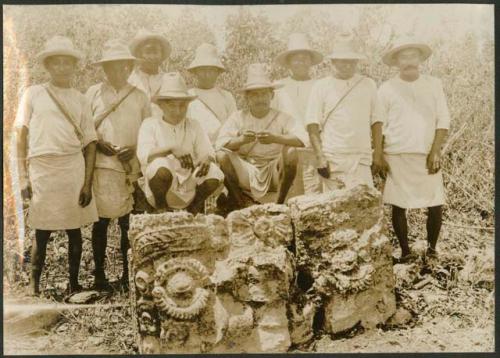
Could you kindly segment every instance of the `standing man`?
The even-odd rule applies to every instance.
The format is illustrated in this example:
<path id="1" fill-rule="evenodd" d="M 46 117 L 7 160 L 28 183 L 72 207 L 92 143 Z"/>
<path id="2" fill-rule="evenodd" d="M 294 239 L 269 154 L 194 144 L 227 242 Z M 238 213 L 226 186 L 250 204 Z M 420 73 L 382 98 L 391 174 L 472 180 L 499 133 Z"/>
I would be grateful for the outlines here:
<path id="1" fill-rule="evenodd" d="M 185 83 L 180 74 L 175 72 L 165 74 L 163 83 L 158 93 L 153 99 L 162 111 L 162 115 L 154 115 L 146 119 L 141 126 L 139 133 L 137 153 L 145 179 L 145 194 L 149 203 L 159 211 L 170 209 L 186 209 L 194 214 L 202 212 L 204 205 L 205 199 L 217 190 L 221 189 L 224 176 L 222 172 L 215 163 L 215 153 L 207 135 L 198 122 L 186 117 L 189 102 L 197 97 L 189 94 Z"/>
<path id="2" fill-rule="evenodd" d="M 304 139 L 299 139 L 297 135 L 298 131 L 294 119 L 285 113 L 270 107 L 276 85 L 270 82 L 263 64 L 251 64 L 248 68 L 247 81 L 243 89 L 248 109 L 235 112 L 226 122 L 221 129 L 216 144 L 217 152 L 217 160 L 226 177 L 225 184 L 229 191 L 229 197 L 233 199 L 237 207 L 244 207 L 246 201 L 243 195 L 243 191 L 247 192 L 254 201 L 258 201 L 269 191 L 278 191 L 277 203 L 283 203 L 296 175 L 297 155 L 294 147 L 303 147 Z"/>
<path id="3" fill-rule="evenodd" d="M 102 66 L 106 80 L 89 88 L 86 95 L 90 103 L 98 137 L 96 161 L 93 186 L 99 217 L 99 221 L 93 224 L 92 239 L 95 267 L 95 287 L 100 290 L 108 290 L 110 287 L 104 271 L 104 265 L 107 242 L 107 232 L 110 220 L 117 218 L 121 233 L 121 240 L 120 244 L 122 256 L 123 268 L 121 280 L 122 285 L 126 288 L 128 281 L 128 270 L 127 251 L 129 247 L 128 235 L 129 223 L 129 215 L 133 208 L 134 200 L 134 184 L 140 176 L 140 167 L 136 155 L 137 138 L 140 126 L 143 120 L 151 115 L 149 99 L 145 93 L 127 82 L 136 60 L 131 54 L 126 44 L 118 40 L 110 40 L 104 46 L 102 59 L 94 64 Z"/>
<path id="4" fill-rule="evenodd" d="M 216 48 L 212 44 L 203 43 L 196 49 L 196 55 L 194 59 L 187 69 L 194 75 L 196 82 L 196 87 L 189 90 L 189 93 L 197 96 L 197 98 L 190 102 L 187 116 L 199 122 L 205 132 L 207 133 L 212 144 L 214 144 L 219 132 L 220 128 L 231 114 L 236 110 L 236 103 L 232 94 L 216 85 L 217 78 L 225 69 L 218 56 Z"/>
<path id="5" fill-rule="evenodd" d="M 316 80 L 311 78 L 310 73 L 311 67 L 320 63 L 323 61 L 323 55 L 319 52 L 312 49 L 305 34 L 301 33 L 294 33 L 289 36 L 288 45 L 288 49 L 277 56 L 276 60 L 277 64 L 288 69 L 290 73 L 289 76 L 279 81 L 283 87 L 275 91 L 275 96 L 272 103 L 273 107 L 292 116 L 299 125 L 305 128 L 305 114 L 311 89 Z M 307 194 L 320 192 L 320 179 L 318 174 L 314 165 L 314 154 L 311 148 L 310 147 L 298 150 L 302 159 L 302 175 L 303 187 L 303 191 Z"/>
<path id="6" fill-rule="evenodd" d="M 38 54 L 38 59 L 50 76 L 48 83 L 28 87 L 21 98 L 15 122 L 20 180 L 23 199 L 30 199 L 28 223 L 35 231 L 35 239 L 32 246 L 30 293 L 38 296 L 40 279 L 45 260 L 47 243 L 53 230 L 65 230 L 69 240 L 68 254 L 69 262 L 69 293 L 80 291 L 83 287 L 77 283 L 82 251 L 82 237 L 80 228 L 84 225 L 97 221 L 97 212 L 95 203 L 92 199 L 92 184 L 97 138 L 88 104 L 83 94 L 72 87 L 71 82 L 78 69 L 76 64 L 83 56 L 74 46 L 70 39 L 62 36 L 55 36 L 46 42 L 44 50 Z"/>
<path id="7" fill-rule="evenodd" d="M 384 132 L 384 152 L 389 168 L 389 172 L 383 195 L 384 202 L 392 205 L 392 222 L 402 250 L 401 261 L 406 262 L 414 258 L 408 244 L 408 231 L 406 215 L 406 209 L 428 207 L 427 228 L 428 256 L 436 256 L 436 246 L 442 222 L 442 207 L 445 201 L 445 197 L 441 167 L 441 149 L 449 128 L 450 116 L 442 84 L 438 78 L 420 73 L 419 67 L 433 52 L 427 44 L 406 37 L 398 39 L 393 47 L 383 55 L 384 64 L 399 68 L 399 74 L 380 85 L 379 95 L 385 119 Z"/>
<path id="8" fill-rule="evenodd" d="M 376 84 L 373 80 L 357 73 L 358 62 L 366 58 L 357 51 L 351 34 L 343 33 L 336 42 L 332 54 L 328 56 L 334 68 L 334 75 L 318 80 L 311 91 L 310 99 L 305 119 L 310 140 L 316 156 L 318 172 L 321 176 L 324 191 L 328 191 L 363 184 L 374 186 L 370 167 L 372 163 L 378 168 L 382 159 L 382 120 L 378 112 Z M 373 139 L 374 147 L 373 154 L 371 143 Z"/>
<path id="9" fill-rule="evenodd" d="M 171 45 L 163 35 L 149 31 L 145 29 L 140 29 L 129 45 L 132 55 L 141 60 L 132 73 L 129 79 L 130 83 L 146 93 L 150 100 L 157 95 L 163 80 L 163 76 L 165 72 L 161 71 L 161 65 L 168 60 L 171 52 Z M 156 113 L 161 114 L 161 110 L 153 104 L 151 109 Z"/>

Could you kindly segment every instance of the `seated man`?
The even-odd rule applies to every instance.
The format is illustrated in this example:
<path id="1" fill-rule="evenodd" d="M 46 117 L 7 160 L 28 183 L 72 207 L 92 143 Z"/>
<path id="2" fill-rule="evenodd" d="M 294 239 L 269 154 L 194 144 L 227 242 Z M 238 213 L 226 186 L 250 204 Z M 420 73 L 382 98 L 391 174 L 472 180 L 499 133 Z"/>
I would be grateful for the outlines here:
<path id="1" fill-rule="evenodd" d="M 286 147 L 303 147 L 305 131 L 296 126 L 293 118 L 283 112 L 271 108 L 270 104 L 277 86 L 271 83 L 262 64 L 251 64 L 248 69 L 248 75 L 246 84 L 243 89 L 248 109 L 235 112 L 225 123 L 221 129 L 216 143 L 217 153 L 217 160 L 226 177 L 225 184 L 229 191 L 230 200 L 240 208 L 246 205 L 242 190 L 248 192 L 253 200 L 257 201 L 270 191 L 275 191 L 279 185 L 277 203 L 284 203 L 287 194 L 293 182 L 296 172 L 297 156 L 294 148 Z"/>
<path id="2" fill-rule="evenodd" d="M 139 132 L 137 154 L 145 180 L 145 192 L 148 202 L 159 211 L 163 211 L 169 208 L 174 209 L 187 209 L 194 214 L 203 211 L 205 199 L 221 186 L 224 176 L 222 172 L 215 164 L 215 153 L 210 141 L 198 122 L 186 117 L 188 103 L 197 97 L 188 93 L 186 85 L 179 73 L 169 73 L 164 75 L 164 80 L 157 95 L 153 99 L 162 111 L 162 116 L 154 115 L 144 120 Z"/>

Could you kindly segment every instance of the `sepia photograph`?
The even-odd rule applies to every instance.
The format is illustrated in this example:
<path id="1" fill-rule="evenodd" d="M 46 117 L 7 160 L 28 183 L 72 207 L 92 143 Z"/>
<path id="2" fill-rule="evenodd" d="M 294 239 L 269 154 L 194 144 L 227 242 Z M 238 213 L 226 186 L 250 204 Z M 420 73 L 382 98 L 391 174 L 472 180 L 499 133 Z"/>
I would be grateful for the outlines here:
<path id="1" fill-rule="evenodd" d="M 494 4 L 251 4 L 242 5 L 162 4 L 103 4 L 3 5 L 3 354 L 8 355 L 108 355 L 260 353 L 394 353 L 495 352 L 495 136 L 495 43 Z"/>

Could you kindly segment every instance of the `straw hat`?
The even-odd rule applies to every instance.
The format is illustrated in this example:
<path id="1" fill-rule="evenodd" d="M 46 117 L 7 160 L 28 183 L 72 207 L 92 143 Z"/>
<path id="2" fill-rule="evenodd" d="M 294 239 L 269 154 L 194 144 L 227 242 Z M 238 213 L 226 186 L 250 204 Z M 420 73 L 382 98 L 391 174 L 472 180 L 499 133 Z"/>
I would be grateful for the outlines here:
<path id="1" fill-rule="evenodd" d="M 288 43 L 288 49 L 282 52 L 277 56 L 275 60 L 278 64 L 282 66 L 287 67 L 287 59 L 290 54 L 301 52 L 308 52 L 311 56 L 313 65 L 316 65 L 322 62 L 324 56 L 319 52 L 311 48 L 308 39 L 306 35 L 302 33 L 293 33 L 289 36 Z"/>
<path id="2" fill-rule="evenodd" d="M 48 57 L 60 55 L 65 56 L 70 56 L 78 60 L 83 59 L 83 54 L 75 48 L 73 42 L 69 38 L 62 36 L 54 36 L 45 43 L 45 47 L 41 52 L 36 55 L 40 63 L 44 63 L 44 62 Z"/>
<path id="3" fill-rule="evenodd" d="M 215 67 L 223 71 L 225 71 L 224 67 L 218 56 L 216 47 L 212 45 L 207 43 L 202 43 L 196 50 L 195 57 L 187 69 L 188 70 L 192 70 L 199 67 Z"/>
<path id="4" fill-rule="evenodd" d="M 397 64 L 395 55 L 400 51 L 406 49 L 411 48 L 415 48 L 420 50 L 422 54 L 422 59 L 425 60 L 432 54 L 431 48 L 426 44 L 410 36 L 402 36 L 396 40 L 391 48 L 384 54 L 382 58 L 383 62 L 389 66 L 394 66 Z"/>
<path id="5" fill-rule="evenodd" d="M 240 91 L 246 91 L 250 90 L 267 88 L 271 88 L 275 89 L 283 86 L 283 83 L 273 83 L 270 79 L 268 75 L 264 64 L 260 63 L 253 63 L 248 66 L 247 73 L 247 80 L 243 88 L 240 89 Z"/>
<path id="6" fill-rule="evenodd" d="M 354 41 L 353 34 L 345 32 L 338 35 L 334 43 L 334 47 L 332 53 L 326 57 L 332 60 L 338 59 L 359 60 L 365 60 L 366 58 L 364 55 L 358 52 Z"/>
<path id="7" fill-rule="evenodd" d="M 152 101 L 156 102 L 160 100 L 173 99 L 194 100 L 197 96 L 188 93 L 188 89 L 184 80 L 179 72 L 170 72 L 163 75 L 163 76 L 161 85 L 157 95 L 153 97 Z"/>
<path id="8" fill-rule="evenodd" d="M 129 47 L 131 52 L 134 56 L 138 57 L 137 51 L 141 44 L 148 40 L 155 40 L 159 41 L 163 49 L 164 59 L 169 58 L 171 50 L 171 46 L 167 39 L 163 35 L 156 33 L 150 31 L 145 29 L 140 29 L 136 35 L 131 41 Z"/>
<path id="9" fill-rule="evenodd" d="M 104 63 L 104 62 L 119 61 L 127 60 L 132 61 L 139 61 L 136 57 L 132 56 L 128 47 L 125 43 L 116 39 L 107 41 L 104 45 L 104 48 L 102 54 L 102 58 L 92 64 L 97 65 Z"/>

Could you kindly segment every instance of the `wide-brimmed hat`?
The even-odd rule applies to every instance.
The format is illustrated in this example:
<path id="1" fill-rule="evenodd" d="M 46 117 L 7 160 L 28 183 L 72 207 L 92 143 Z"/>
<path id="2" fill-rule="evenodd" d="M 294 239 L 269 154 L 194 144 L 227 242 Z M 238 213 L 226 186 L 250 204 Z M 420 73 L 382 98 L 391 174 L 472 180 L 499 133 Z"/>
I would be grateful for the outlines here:
<path id="1" fill-rule="evenodd" d="M 365 56 L 359 52 L 355 43 L 353 35 L 350 33 L 345 32 L 338 35 L 335 40 L 332 53 L 326 57 L 332 60 L 338 59 L 353 60 L 365 60 L 367 56 Z"/>
<path id="2" fill-rule="evenodd" d="M 324 56 L 319 52 L 311 48 L 308 39 L 306 35 L 302 33 L 292 33 L 289 37 L 288 42 L 288 46 L 287 50 L 282 52 L 277 56 L 275 60 L 278 64 L 282 66 L 287 67 L 287 57 L 292 54 L 300 52 L 306 52 L 310 54 L 312 59 L 312 64 L 316 65 L 322 62 Z"/>
<path id="3" fill-rule="evenodd" d="M 245 91 L 257 89 L 270 88 L 275 89 L 283 86 L 283 84 L 276 82 L 272 82 L 269 77 L 264 64 L 260 63 L 253 63 L 248 66 L 247 73 L 247 80 L 244 86 L 239 91 Z"/>
<path id="4" fill-rule="evenodd" d="M 83 54 L 76 49 L 72 41 L 68 37 L 58 35 L 53 37 L 46 42 L 43 50 L 37 54 L 38 61 L 42 63 L 49 57 L 59 55 L 62 56 L 70 56 L 78 60 L 83 59 Z"/>
<path id="5" fill-rule="evenodd" d="M 163 74 L 163 76 L 161 85 L 157 95 L 156 95 L 151 99 L 155 102 L 162 100 L 171 99 L 181 99 L 190 101 L 198 97 L 196 95 L 192 95 L 188 93 L 188 89 L 185 82 L 183 78 L 179 72 L 171 72 Z"/>
<path id="6" fill-rule="evenodd" d="M 400 51 L 406 49 L 411 48 L 415 48 L 420 50 L 422 54 L 422 59 L 425 60 L 432 54 L 432 49 L 426 44 L 422 41 L 420 41 L 412 36 L 402 36 L 397 39 L 389 50 L 383 55 L 382 59 L 384 63 L 390 66 L 394 66 L 397 64 L 395 55 Z"/>
<path id="7" fill-rule="evenodd" d="M 129 45 L 130 51 L 134 56 L 138 57 L 137 51 L 141 44 L 148 40 L 155 40 L 159 41 L 163 49 L 164 59 L 169 58 L 171 50 L 171 46 L 169 42 L 166 37 L 160 34 L 152 32 L 148 30 L 144 29 L 140 29 L 136 35 L 131 41 Z"/>
<path id="8" fill-rule="evenodd" d="M 186 70 L 192 70 L 199 67 L 215 67 L 223 71 L 225 71 L 224 67 L 218 56 L 216 47 L 214 45 L 206 43 L 202 43 L 196 50 L 194 59 Z"/>
<path id="9" fill-rule="evenodd" d="M 132 61 L 138 61 L 138 59 L 132 55 L 127 45 L 123 41 L 116 39 L 107 41 L 104 45 L 104 48 L 102 53 L 102 57 L 100 60 L 93 63 L 95 65 L 99 65 L 106 62 L 119 61 L 127 60 Z"/>

